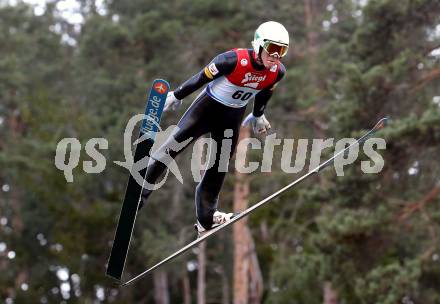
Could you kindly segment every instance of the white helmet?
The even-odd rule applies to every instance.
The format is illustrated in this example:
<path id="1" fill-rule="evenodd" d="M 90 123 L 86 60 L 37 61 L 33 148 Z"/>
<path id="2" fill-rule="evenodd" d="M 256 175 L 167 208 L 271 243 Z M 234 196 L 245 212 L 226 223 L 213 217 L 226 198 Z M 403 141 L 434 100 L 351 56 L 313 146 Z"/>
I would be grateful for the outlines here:
<path id="1" fill-rule="evenodd" d="M 273 21 L 268 21 L 260 25 L 255 32 L 254 39 L 252 42 L 253 49 L 257 55 L 260 55 L 262 49 L 264 49 L 271 54 L 270 48 L 270 44 L 278 46 L 279 51 L 275 51 L 277 52 L 279 57 L 283 57 L 287 52 L 289 45 L 289 35 L 285 27 L 281 24 L 277 22 Z"/>

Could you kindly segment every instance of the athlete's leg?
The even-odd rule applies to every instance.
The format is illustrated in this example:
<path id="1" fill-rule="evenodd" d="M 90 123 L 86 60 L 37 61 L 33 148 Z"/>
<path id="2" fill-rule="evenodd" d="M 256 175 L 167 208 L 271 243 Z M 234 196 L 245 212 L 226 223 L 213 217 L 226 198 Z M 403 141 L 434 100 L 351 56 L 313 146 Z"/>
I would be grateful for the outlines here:
<path id="1" fill-rule="evenodd" d="M 165 159 L 173 159 L 195 140 L 205 133 L 209 132 L 207 120 L 208 112 L 206 100 L 209 97 L 205 94 L 201 94 L 187 110 L 178 123 L 175 133 L 157 150 L 161 153 L 156 152 L 152 155 L 146 172 L 145 181 L 153 186 L 167 168 Z M 147 199 L 152 192 L 153 191 L 145 187 L 142 192 L 143 202 Z M 176 151 L 173 147 L 176 143 L 182 143 L 190 139 L 190 142 L 181 149 Z"/>
<path id="2" fill-rule="evenodd" d="M 216 158 L 213 166 L 206 170 L 200 183 L 196 188 L 196 193 L 195 198 L 197 218 L 200 224 L 206 229 L 210 229 L 213 223 L 213 215 L 217 208 L 218 202 L 218 197 L 228 169 L 229 161 L 233 154 L 237 145 L 239 134 L 241 121 L 245 110 L 245 108 L 236 109 L 234 108 L 229 108 L 230 113 L 223 118 L 223 126 L 219 126 L 211 132 L 211 137 L 217 144 Z M 225 139 L 225 144 L 231 143 L 229 155 L 222 155 L 222 141 Z M 227 135 L 225 138 L 225 130 L 230 130 L 226 131 Z"/>

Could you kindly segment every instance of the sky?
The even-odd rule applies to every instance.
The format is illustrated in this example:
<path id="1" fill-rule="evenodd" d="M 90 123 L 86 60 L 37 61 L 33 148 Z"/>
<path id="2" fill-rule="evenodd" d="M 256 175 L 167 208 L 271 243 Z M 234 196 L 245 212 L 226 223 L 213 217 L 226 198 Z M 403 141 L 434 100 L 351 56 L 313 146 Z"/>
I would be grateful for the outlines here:
<path id="1" fill-rule="evenodd" d="M 78 1 L 74 0 L 62 0 L 56 2 L 56 4 L 56 8 L 58 12 L 59 16 L 74 26 L 75 31 L 79 33 L 81 29 L 81 26 L 84 22 L 84 18 L 81 12 L 81 7 Z M 23 2 L 29 4 L 33 6 L 35 15 L 39 16 L 44 14 L 46 7 L 46 3 L 50 3 L 56 1 L 50 0 L 6 0 L 6 3 L 10 5 L 15 5 L 19 2 Z M 52 32 L 53 31 L 61 35 L 61 41 L 71 46 L 75 46 L 77 43 L 77 41 L 67 33 L 62 33 L 62 27 L 58 24 L 51 27 Z M 104 4 L 104 0 L 95 0 L 95 3 L 97 11 L 100 15 L 105 15 L 107 11 Z M 117 16 L 113 16 L 113 20 L 117 21 Z M 0 0 L 0 4 L 2 1 Z"/>
<path id="2" fill-rule="evenodd" d="M 57 9 L 60 13 L 61 17 L 68 21 L 69 23 L 74 24 L 80 24 L 84 22 L 84 19 L 80 12 L 80 6 L 78 1 L 74 0 L 64 0 L 57 2 Z M 30 4 L 34 6 L 34 13 L 37 15 L 42 15 L 45 10 L 46 3 L 55 2 L 50 0 L 21 0 L 26 3 Z M 97 8 L 98 13 L 102 15 L 106 14 L 106 10 L 104 4 L 104 0 L 95 0 L 95 4 Z M 11 5 L 15 5 L 19 0 L 8 0 L 7 2 Z"/>
<path id="3" fill-rule="evenodd" d="M 84 19 L 80 12 L 80 6 L 77 0 L 63 0 L 58 2 L 57 3 L 57 8 L 63 18 L 72 24 L 78 25 L 78 26 L 84 22 Z M 54 2 L 53 0 L 6 0 L 6 2 L 12 5 L 16 4 L 18 1 L 22 1 L 30 4 L 34 6 L 34 11 L 36 15 L 42 15 L 44 12 L 46 3 Z M 104 0 L 95 0 L 95 4 L 97 8 L 98 13 L 104 16 L 107 12 L 104 4 Z M 327 20 L 323 22 L 323 28 L 329 28 L 331 23 L 335 23 L 338 21 L 337 12 L 332 17 L 330 21 Z M 434 37 L 440 37 L 440 25 L 439 23 L 431 34 Z M 352 0 L 355 2 L 361 7 L 365 6 L 369 0 Z M 330 11 L 334 10 L 333 5 L 329 5 L 326 9 Z M 440 51 L 436 50 L 435 56 L 438 56 Z"/>

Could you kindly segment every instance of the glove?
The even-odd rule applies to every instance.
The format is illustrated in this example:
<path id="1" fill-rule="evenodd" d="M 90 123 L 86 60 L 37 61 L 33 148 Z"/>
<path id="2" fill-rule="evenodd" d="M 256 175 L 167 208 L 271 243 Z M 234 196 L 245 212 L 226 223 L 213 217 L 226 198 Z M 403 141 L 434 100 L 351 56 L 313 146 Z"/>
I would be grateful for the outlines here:
<path id="1" fill-rule="evenodd" d="M 264 113 L 263 115 L 259 117 L 255 117 L 251 112 L 244 120 L 242 124 L 242 126 L 247 126 L 245 125 L 251 124 L 254 133 L 259 134 L 265 134 L 271 128 L 270 124 L 267 119 L 266 120 Z"/>
<path id="2" fill-rule="evenodd" d="M 182 103 L 182 100 L 177 99 L 175 96 L 173 91 L 170 91 L 167 95 L 166 102 L 165 100 L 164 110 L 165 112 L 168 111 L 172 110 L 173 111 L 180 107 Z"/>

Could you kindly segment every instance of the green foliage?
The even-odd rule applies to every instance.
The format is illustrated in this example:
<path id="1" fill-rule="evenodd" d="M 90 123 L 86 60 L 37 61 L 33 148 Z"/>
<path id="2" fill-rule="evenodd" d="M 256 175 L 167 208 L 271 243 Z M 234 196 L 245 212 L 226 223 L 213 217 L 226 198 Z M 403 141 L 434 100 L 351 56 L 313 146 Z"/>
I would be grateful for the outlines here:
<path id="1" fill-rule="evenodd" d="M 365 277 L 356 281 L 355 293 L 361 301 L 361 303 L 378 303 L 389 304 L 398 302 L 409 301 L 417 296 L 419 285 L 418 283 L 421 275 L 420 261 L 414 260 L 401 263 L 393 263 L 372 269 Z"/>
<path id="2" fill-rule="evenodd" d="M 48 4 L 43 15 L 36 15 L 31 6 L 20 2 L 16 6 L 0 3 L 0 220 L 0 241 L 8 247 L 0 255 L 0 299 L 13 298 L 16 303 L 43 302 L 96 303 L 98 288 L 103 287 L 106 303 L 153 303 L 154 281 L 147 277 L 140 289 L 120 290 L 103 274 L 126 185 L 127 171 L 112 163 L 123 158 L 123 132 L 128 119 L 143 108 L 146 90 L 154 77 L 168 79 L 174 88 L 198 71 L 217 54 L 235 47 L 249 47 L 256 25 L 271 19 L 284 23 L 292 35 L 289 55 L 283 61 L 287 69 L 286 77 L 277 88 L 266 112 L 279 138 L 358 137 L 380 117 L 391 116 L 391 125 L 376 135 L 387 140 L 387 149 L 380 152 L 386 162 L 381 174 L 368 175 L 361 172 L 360 161 L 369 159 L 362 153 L 356 163 L 344 169 L 344 177 L 337 177 L 332 167 L 302 183 L 250 217 L 249 222 L 263 275 L 265 303 L 323 303 L 323 285 L 329 282 L 342 303 L 438 303 L 440 278 L 439 254 L 440 216 L 438 195 L 430 195 L 438 184 L 440 130 L 439 85 L 439 58 L 430 53 L 439 46 L 440 3 L 433 0 L 371 0 L 361 7 L 357 1 L 253 1 L 249 2 L 188 0 L 166 1 L 137 0 L 133 1 L 105 1 L 107 13 L 99 14 L 91 1 L 79 1 L 84 22 L 79 29 L 60 17 L 55 3 Z M 126 274 L 135 274 L 194 238 L 194 190 L 189 159 L 191 148 L 177 159 L 185 181 L 183 185 L 173 178 L 154 195 L 139 215 L 126 269 Z M 232 252 L 231 229 L 208 244 L 207 303 L 221 303 L 220 265 L 232 291 Z M 252 173 L 250 203 L 256 202 L 299 176 L 282 172 L 279 165 L 280 152 L 276 147 L 273 173 Z M 78 137 L 82 146 L 80 164 L 73 172 L 75 182 L 69 185 L 54 163 L 56 145 L 63 137 Z M 168 275 L 171 303 L 183 302 L 182 287 L 184 276 L 188 279 L 194 301 L 196 284 L 195 272 L 187 271 L 187 262 L 196 260 L 195 253 L 189 253 L 163 269 Z M 85 174 L 81 161 L 90 160 L 84 151 L 85 142 L 92 137 L 105 137 L 110 147 L 102 151 L 107 161 L 106 169 L 100 174 Z M 225 182 L 220 201 L 222 209 L 231 210 L 234 179 L 231 173 Z M 69 269 L 70 299 L 64 299 L 59 290 L 61 281 L 55 273 L 61 267 Z M 185 108 L 164 116 L 162 126 L 174 124 Z M 254 151 L 248 156 L 254 161 L 261 161 L 260 151 Z M 8 260 L 6 254 L 13 249 L 17 257 Z M 308 2 L 313 3 L 311 15 L 306 16 Z M 75 42 L 66 43 L 66 34 Z M 184 102 L 190 105 L 192 95 Z"/>
<path id="3" fill-rule="evenodd" d="M 323 280 L 323 276 L 322 272 L 325 261 L 323 261 L 321 256 L 305 252 L 298 252 L 292 255 L 288 255 L 286 259 L 278 260 L 272 267 L 273 274 L 270 285 L 271 295 L 267 303 L 308 303 L 315 304 L 322 303 L 322 297 L 320 293 L 315 291 L 322 289 Z M 304 292 L 308 290 L 311 292 Z"/>

